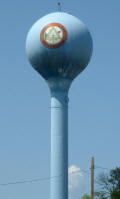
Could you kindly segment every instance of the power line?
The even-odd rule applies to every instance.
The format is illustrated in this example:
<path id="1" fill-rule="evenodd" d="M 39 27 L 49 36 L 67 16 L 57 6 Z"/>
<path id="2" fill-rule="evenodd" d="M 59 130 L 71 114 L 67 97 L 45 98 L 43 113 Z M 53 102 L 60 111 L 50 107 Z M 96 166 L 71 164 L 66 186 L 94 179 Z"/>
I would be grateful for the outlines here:
<path id="1" fill-rule="evenodd" d="M 4 183 L 0 183 L 0 186 L 4 186 L 11 185 L 20 184 L 31 183 L 43 181 L 50 180 L 56 178 L 62 177 L 64 175 L 60 175 L 58 176 L 50 177 L 38 178 L 29 180 L 19 181 Z M 68 175 L 73 175 L 77 173 L 80 173 L 81 171 L 84 172 L 88 172 L 88 170 L 81 170 L 79 171 L 75 171 L 74 173 L 74 171 Z"/>
<path id="2" fill-rule="evenodd" d="M 30 183 L 42 181 L 48 180 L 53 178 L 60 177 L 63 175 L 58 175 L 60 176 L 48 177 L 44 178 L 40 178 L 29 180 L 20 181 L 12 182 L 4 183 L 0 183 L 0 186 L 13 185 L 17 184 Z"/>
<path id="3" fill-rule="evenodd" d="M 32 183 L 43 181 L 52 180 L 50 179 L 58 178 L 64 175 L 58 175 L 60 176 L 49 177 L 39 178 L 28 180 L 20 181 L 10 182 L 4 183 L 0 183 L 0 186 L 14 185 L 17 184 Z M 87 174 L 90 174 L 90 169 L 92 168 L 90 168 L 86 170 L 80 169 L 79 171 L 75 171 L 75 173 L 73 170 L 73 172 L 69 174 L 70 175 L 68 176 L 73 175 L 77 173 L 83 172 Z M 101 169 L 110 170 L 110 169 L 99 166 L 97 166 L 96 164 L 95 169 Z"/>
<path id="4" fill-rule="evenodd" d="M 99 169 L 110 170 L 109 168 L 105 168 L 100 166 L 98 166 L 96 164 L 95 169 Z"/>

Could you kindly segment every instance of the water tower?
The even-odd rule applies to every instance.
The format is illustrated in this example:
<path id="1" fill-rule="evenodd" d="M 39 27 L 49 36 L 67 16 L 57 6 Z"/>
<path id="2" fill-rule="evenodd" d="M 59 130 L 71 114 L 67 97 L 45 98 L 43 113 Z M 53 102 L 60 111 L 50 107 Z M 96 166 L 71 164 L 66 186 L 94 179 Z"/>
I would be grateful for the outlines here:
<path id="1" fill-rule="evenodd" d="M 83 71 L 89 62 L 92 54 L 92 39 L 90 34 L 88 30 L 84 24 L 77 18 L 69 14 L 62 12 L 55 12 L 45 16 L 40 19 L 33 25 L 28 34 L 26 44 L 26 51 L 28 59 L 35 70 L 44 78 L 48 85 L 50 89 L 51 95 L 51 199 L 68 199 L 68 100 L 68 92 L 71 84 L 75 77 Z"/>

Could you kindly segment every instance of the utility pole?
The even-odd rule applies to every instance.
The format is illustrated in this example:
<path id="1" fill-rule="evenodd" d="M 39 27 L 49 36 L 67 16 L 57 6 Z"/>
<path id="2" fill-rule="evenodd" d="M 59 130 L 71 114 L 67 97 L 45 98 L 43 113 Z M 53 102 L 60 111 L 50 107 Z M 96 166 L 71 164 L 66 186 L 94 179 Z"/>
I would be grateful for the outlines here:
<path id="1" fill-rule="evenodd" d="M 94 157 L 92 157 L 91 160 L 91 199 L 94 199 Z"/>

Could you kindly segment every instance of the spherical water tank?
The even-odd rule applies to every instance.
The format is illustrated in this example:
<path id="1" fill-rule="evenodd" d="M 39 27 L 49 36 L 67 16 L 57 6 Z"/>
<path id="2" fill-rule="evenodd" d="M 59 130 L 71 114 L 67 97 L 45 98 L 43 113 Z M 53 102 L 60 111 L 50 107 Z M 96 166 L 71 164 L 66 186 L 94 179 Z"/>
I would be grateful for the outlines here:
<path id="1" fill-rule="evenodd" d="M 52 77 L 56 77 L 68 79 L 73 80 L 78 74 L 82 72 L 87 65 L 90 60 L 92 53 L 92 48 L 93 48 L 91 35 L 85 25 L 77 18 L 69 14 L 62 12 L 56 12 L 47 15 L 38 20 L 32 27 L 29 32 L 27 37 L 26 46 L 26 50 L 27 56 L 31 64 L 34 68 L 37 71 L 47 80 Z"/>

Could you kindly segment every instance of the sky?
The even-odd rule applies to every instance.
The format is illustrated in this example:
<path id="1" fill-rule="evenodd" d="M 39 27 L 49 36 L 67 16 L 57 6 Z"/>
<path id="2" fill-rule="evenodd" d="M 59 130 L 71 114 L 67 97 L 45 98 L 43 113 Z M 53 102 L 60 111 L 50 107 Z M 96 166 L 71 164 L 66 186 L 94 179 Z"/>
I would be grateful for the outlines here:
<path id="1" fill-rule="evenodd" d="M 69 174 L 73 170 L 80 171 L 78 174 L 69 178 L 69 199 L 79 199 L 85 193 L 89 193 L 90 189 L 90 174 L 89 170 L 91 157 L 94 156 L 95 160 L 95 179 L 102 170 L 96 167 L 101 167 L 111 169 L 120 166 L 119 149 L 120 151 L 120 56 L 120 1 L 106 0 L 97 1 L 83 0 L 65 1 L 61 0 L 62 7 L 62 11 L 67 12 L 81 19 L 86 24 L 92 35 L 94 48 L 92 58 L 88 66 L 73 82 L 69 94 Z M 25 44 L 27 33 L 34 22 L 46 14 L 57 11 L 57 0 L 46 0 L 42 1 L 38 0 L 34 1 L 1 0 L 0 5 L 0 91 L 0 184 L 48 177 L 50 176 L 50 93 L 47 85 L 43 78 L 30 66 L 26 57 L 25 50 Z M 38 182 L 0 186 L 0 198 L 5 199 L 40 199 L 38 198 L 46 199 L 50 198 L 50 180 L 43 180 Z M 98 186 L 95 183 L 95 188 Z"/>

